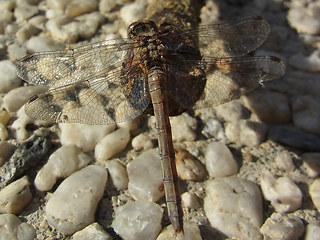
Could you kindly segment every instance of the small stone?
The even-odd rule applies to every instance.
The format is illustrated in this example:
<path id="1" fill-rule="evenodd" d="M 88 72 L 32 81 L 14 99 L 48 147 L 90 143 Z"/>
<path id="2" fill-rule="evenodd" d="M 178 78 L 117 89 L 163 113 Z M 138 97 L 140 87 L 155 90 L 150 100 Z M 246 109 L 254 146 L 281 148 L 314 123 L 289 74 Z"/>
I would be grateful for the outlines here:
<path id="1" fill-rule="evenodd" d="M 69 2 L 71 1 L 67 0 L 48 0 L 47 3 L 47 4 L 50 10 L 51 9 L 57 9 L 64 10 Z"/>
<path id="2" fill-rule="evenodd" d="M 277 166 L 278 167 L 283 170 L 289 171 L 293 171 L 295 168 L 295 166 L 292 160 L 292 158 L 289 152 L 287 151 L 282 151 L 281 153 L 277 154 L 275 158 L 275 162 Z"/>
<path id="3" fill-rule="evenodd" d="M 289 62 L 289 64 L 297 69 L 304 71 L 313 72 L 320 72 L 320 52 L 319 50 L 315 50 L 310 56 L 306 56 L 301 53 L 298 53 L 290 57 Z"/>
<path id="4" fill-rule="evenodd" d="M 21 240 L 32 240 L 36 239 L 36 232 L 32 225 L 29 224 L 25 222 L 21 222 L 21 220 L 16 216 L 12 214 L 1 214 L 0 217 L 0 239 Z"/>
<path id="5" fill-rule="evenodd" d="M 21 3 L 23 4 L 18 4 L 14 11 L 14 15 L 16 19 L 17 22 L 22 22 L 33 16 L 37 14 L 39 10 L 37 6 L 33 6 L 26 3 Z"/>
<path id="6" fill-rule="evenodd" d="M 117 6 L 117 2 L 113 0 L 100 0 L 99 5 L 99 9 L 100 13 L 104 15 L 104 14 L 108 14 L 111 11 Z"/>
<path id="7" fill-rule="evenodd" d="M 260 183 L 263 195 L 266 200 L 270 201 L 272 205 L 278 213 L 292 212 L 300 208 L 302 200 L 302 195 L 301 191 L 297 185 L 288 177 L 280 177 L 277 179 L 268 171 L 264 171 L 261 175 L 261 183 Z"/>
<path id="8" fill-rule="evenodd" d="M 306 169 L 307 175 L 314 178 L 319 176 L 320 172 L 320 153 L 305 153 L 301 155 L 301 160 L 303 161 L 303 165 Z"/>
<path id="9" fill-rule="evenodd" d="M 194 157 L 186 150 L 185 149 L 176 147 L 175 150 L 175 155 L 176 161 L 175 159 L 176 164 L 177 172 L 180 179 L 191 181 L 199 181 L 203 180 L 206 176 L 207 175 L 206 170 L 200 161 L 199 161 Z"/>
<path id="10" fill-rule="evenodd" d="M 144 201 L 136 201 L 132 202 L 129 202 L 122 206 L 118 207 L 115 211 L 115 217 L 112 226 L 117 234 L 121 236 L 123 239 L 130 240 L 152 239 L 156 239 L 161 229 L 161 221 L 163 213 L 161 207 L 157 204 L 152 202 Z"/>
<path id="11" fill-rule="evenodd" d="M 188 221 L 184 221 L 184 233 L 183 237 L 176 234 L 175 233 L 173 229 L 172 225 L 170 225 L 163 229 L 159 235 L 156 240 L 181 240 L 179 239 L 188 240 L 201 240 L 202 238 L 200 232 L 200 230 L 197 224 L 193 222 Z"/>
<path id="12" fill-rule="evenodd" d="M 266 90 L 261 90 L 259 89 L 245 96 L 245 102 L 249 109 L 255 113 L 261 121 L 268 123 L 277 124 L 281 124 L 290 122 L 291 118 L 291 112 L 289 102 L 287 96 L 280 93 Z"/>
<path id="13" fill-rule="evenodd" d="M 132 143 L 132 147 L 137 151 L 144 150 L 148 150 L 153 148 L 154 147 L 153 143 L 150 138 L 147 134 L 142 133 L 137 136 L 133 138 Z"/>
<path id="14" fill-rule="evenodd" d="M 95 217 L 95 213 L 98 203 L 102 197 L 107 180 L 108 175 L 106 170 L 100 166 L 96 165 L 90 165 L 77 172 L 76 172 L 63 181 L 54 193 L 53 193 L 46 206 L 46 216 L 48 223 L 59 231 L 65 234 L 72 234 L 81 229 L 94 222 Z"/>
<path id="15" fill-rule="evenodd" d="M 15 43 L 9 45 L 7 51 L 8 51 L 9 59 L 14 62 L 19 60 L 23 57 L 27 55 L 27 48 L 23 45 L 20 44 L 16 42 L 13 42 Z"/>
<path id="16" fill-rule="evenodd" d="M 320 210 L 320 178 L 319 178 L 314 181 L 313 182 L 310 186 L 309 189 L 309 193 L 311 197 L 313 203 L 315 207 L 316 207 L 319 212 Z"/>
<path id="17" fill-rule="evenodd" d="M 3 110 L 1 110 L 0 113 L 0 123 L 4 125 L 8 125 L 7 124 L 11 118 L 12 115 L 7 111 Z"/>
<path id="18" fill-rule="evenodd" d="M 121 128 L 109 134 L 100 140 L 95 147 L 95 157 L 98 161 L 102 162 L 107 160 L 124 150 L 128 143 L 130 139 L 130 134 L 129 129 L 125 128 Z"/>
<path id="19" fill-rule="evenodd" d="M 197 120 L 194 118 L 185 113 L 182 113 L 184 114 L 175 117 L 171 117 L 170 120 L 172 132 L 172 135 L 173 141 L 179 142 L 188 141 L 193 141 L 196 139 L 196 135 L 195 131 L 197 126 Z"/>
<path id="20" fill-rule="evenodd" d="M 9 158 L 12 154 L 14 150 L 15 146 L 12 144 L 8 142 L 4 141 L 0 141 L 0 167 L 3 166 L 3 165 Z"/>
<path id="21" fill-rule="evenodd" d="M 51 189 L 56 182 L 58 178 L 65 178 L 71 175 L 71 174 L 88 165 L 92 159 L 87 155 L 83 153 L 80 149 L 73 145 L 68 145 L 66 146 L 62 146 L 53 153 L 50 156 L 47 163 L 43 166 L 37 174 L 34 183 L 36 188 L 40 191 L 47 191 Z"/>
<path id="22" fill-rule="evenodd" d="M 226 137 L 224 131 L 224 129 L 222 125 L 218 120 L 214 119 L 209 119 L 203 123 L 205 123 L 205 125 L 202 131 L 205 137 L 209 138 L 213 138 L 220 141 L 224 142 L 226 141 Z"/>
<path id="23" fill-rule="evenodd" d="M 238 171 L 238 165 L 233 156 L 231 152 L 225 144 L 218 142 L 213 142 L 209 144 L 208 145 L 205 151 L 206 167 L 207 170 L 210 176 L 215 178 L 218 177 L 223 177 L 236 174 Z"/>
<path id="24" fill-rule="evenodd" d="M 6 93 L 13 89 L 18 87 L 21 85 L 21 81 L 18 77 L 17 74 L 17 70 L 15 65 L 9 60 L 3 60 L 1 61 L 0 62 L 0 93 Z"/>
<path id="25" fill-rule="evenodd" d="M 28 40 L 31 36 L 36 35 L 39 33 L 39 29 L 38 29 L 34 26 L 28 23 L 26 24 L 16 32 L 16 37 L 18 42 L 21 43 L 22 43 Z"/>
<path id="26" fill-rule="evenodd" d="M 22 87 L 16 88 L 12 90 L 5 95 L 3 99 L 3 105 L 5 109 L 9 112 L 16 112 L 33 96 L 43 92 L 47 90 L 49 88 L 46 86 L 25 86 L 27 87 Z"/>
<path id="27" fill-rule="evenodd" d="M 126 167 L 122 164 L 115 160 L 110 160 L 106 162 L 106 166 L 109 173 L 110 179 L 110 185 L 114 186 L 118 191 L 123 190 L 128 188 L 128 181 L 129 183 L 128 175 L 126 169 Z"/>
<path id="28" fill-rule="evenodd" d="M 132 133 L 133 133 L 140 129 L 139 128 L 141 122 L 141 118 L 140 117 L 136 117 L 136 118 L 129 120 L 127 120 L 123 122 L 116 123 L 117 127 L 120 128 L 128 128 L 131 134 Z"/>
<path id="29" fill-rule="evenodd" d="M 29 203 L 32 199 L 32 195 L 29 187 L 30 183 L 27 177 L 25 176 L 21 178 L 20 179 L 13 182 L 4 188 L 0 191 L 0 213 L 9 213 L 16 214 L 22 211 Z"/>
<path id="30" fill-rule="evenodd" d="M 132 4 L 128 4 L 122 7 L 120 11 L 120 17 L 122 18 L 125 23 L 125 25 L 128 25 L 145 17 L 145 10 L 146 6 L 144 4 L 138 3 L 130 3 Z"/>
<path id="31" fill-rule="evenodd" d="M 231 123 L 227 123 L 225 127 L 225 131 L 226 137 L 227 137 L 229 141 L 236 143 L 240 143 L 240 125 L 237 123 L 229 122 Z"/>
<path id="32" fill-rule="evenodd" d="M 197 196 L 193 193 L 186 192 L 181 195 L 182 205 L 187 208 L 197 209 L 201 207 L 201 205 Z"/>
<path id="33" fill-rule="evenodd" d="M 105 136 L 115 130 L 115 124 L 109 125 L 92 125 L 76 124 L 60 123 L 59 126 L 61 130 L 61 134 L 60 139 L 62 145 L 74 145 L 81 149 L 84 152 L 92 151 L 95 147 L 98 142 Z"/>
<path id="34" fill-rule="evenodd" d="M 263 142 L 266 138 L 267 128 L 264 124 L 247 120 L 241 120 L 240 123 L 240 143 L 244 145 L 252 147 L 252 146 L 256 146 Z"/>
<path id="35" fill-rule="evenodd" d="M 304 240 L 318 240 L 320 235 L 320 222 L 318 221 L 319 222 L 314 221 L 314 222 L 309 223 L 306 228 L 306 232 Z"/>
<path id="36" fill-rule="evenodd" d="M 81 230 L 72 235 L 72 240 L 112 240 L 112 237 L 104 230 L 102 226 L 95 222 L 96 223 L 93 223 Z"/>
<path id="37" fill-rule="evenodd" d="M 319 123 L 320 115 L 320 103 L 314 99 L 314 97 L 307 95 L 295 97 L 292 102 L 292 109 L 293 113 L 292 116 L 294 125 L 300 128 L 305 131 L 315 134 L 320 135 L 320 121 Z"/>
<path id="38" fill-rule="evenodd" d="M 65 10 L 67 15 L 71 17 L 75 17 L 81 15 L 85 13 L 93 12 L 93 11 L 97 10 L 98 6 L 98 1 L 96 0 L 72 0 L 67 3 L 66 8 Z"/>
<path id="39" fill-rule="evenodd" d="M 164 188 L 162 180 L 161 167 L 161 163 L 159 154 L 157 149 L 151 149 L 145 152 L 144 152 L 136 158 L 131 161 L 127 166 L 127 170 L 129 179 L 128 191 L 135 199 L 155 202 L 159 200 L 164 194 Z"/>
<path id="40" fill-rule="evenodd" d="M 6 126 L 1 123 L 0 124 L 0 139 L 1 141 L 5 141 L 8 137 L 8 132 Z"/>
<path id="41" fill-rule="evenodd" d="M 232 101 L 227 103 L 216 107 L 216 112 L 218 117 L 223 119 L 225 121 L 232 122 L 236 122 L 240 120 L 241 119 L 248 119 L 250 116 L 250 111 L 246 108 L 239 102 L 236 101 Z"/>
<path id="42" fill-rule="evenodd" d="M 65 48 L 64 44 L 59 43 L 50 38 L 35 36 L 33 37 L 32 37 L 27 41 L 26 45 L 29 52 L 38 52 L 51 51 L 62 50 Z"/>
<path id="43" fill-rule="evenodd" d="M 289 240 L 298 240 L 303 235 L 304 229 L 304 225 L 301 219 L 293 215 L 289 215 L 289 216 L 278 213 L 273 213 L 266 221 L 261 228 L 261 232 L 265 237 L 265 239 Z"/>
<path id="44" fill-rule="evenodd" d="M 205 213 L 212 227 L 229 237 L 235 237 L 241 239 L 253 239 L 257 240 L 262 239 L 259 229 L 262 224 L 262 204 L 261 193 L 258 186 L 254 183 L 237 177 L 225 177 L 208 181 L 206 187 L 206 196 L 204 199 L 204 207 Z"/>

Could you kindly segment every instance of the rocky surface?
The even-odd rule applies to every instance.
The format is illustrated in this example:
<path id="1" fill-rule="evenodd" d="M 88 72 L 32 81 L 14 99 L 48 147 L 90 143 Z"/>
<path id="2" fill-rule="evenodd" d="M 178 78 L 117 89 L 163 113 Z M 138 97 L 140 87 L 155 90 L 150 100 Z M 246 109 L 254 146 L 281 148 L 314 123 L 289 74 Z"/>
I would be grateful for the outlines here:
<path id="1" fill-rule="evenodd" d="M 127 239 L 155 239 L 161 231 L 158 239 L 172 238 L 172 231 L 165 208 L 160 159 L 157 150 L 157 134 L 154 117 L 144 117 L 115 125 L 101 126 L 90 126 L 79 124 L 49 124 L 26 116 L 23 105 L 31 95 L 38 94 L 45 89 L 41 86 L 27 86 L 17 77 L 15 62 L 28 53 L 68 49 L 90 43 L 112 39 L 126 37 L 128 25 L 132 22 L 144 18 L 149 1 L 73 0 L 5 0 L 0 2 L 0 103 L 2 107 L 0 113 L 0 193 L 2 201 L 17 207 L 14 214 L 0 214 L 0 239 L 70 239 L 73 234 L 72 239 L 108 239 L 119 235 Z M 270 23 L 271 29 L 270 37 L 253 55 L 274 55 L 282 58 L 286 65 L 286 75 L 280 79 L 265 83 L 264 87 L 252 92 L 237 100 L 211 109 L 200 109 L 171 118 L 173 137 L 177 153 L 177 165 L 181 188 L 185 225 L 193 229 L 191 239 L 215 239 L 220 240 L 235 237 L 246 239 L 317 239 L 320 230 L 319 172 L 320 137 L 319 112 L 320 31 L 319 0 L 238 1 L 206 0 L 200 15 L 202 24 L 209 24 L 251 16 L 262 16 Z M 67 198 L 61 202 L 49 213 L 44 211 L 56 197 L 67 180 L 76 174 L 78 178 L 61 194 Z M 62 207 L 70 210 L 65 218 L 56 215 Z M 101 169 L 84 177 L 82 172 L 93 167 Z M 28 200 L 21 204 L 19 197 L 20 192 L 26 194 Z M 67 149 L 64 155 L 57 154 L 58 149 Z M 211 202 L 219 203 L 220 208 L 211 207 Z M 90 211 L 84 211 L 83 204 L 90 205 Z M 39 175 L 42 175 L 39 188 Z M 23 184 L 18 184 L 22 177 Z M 235 227 L 238 222 L 241 228 Z M 189 233 L 186 229 L 186 240 Z"/>

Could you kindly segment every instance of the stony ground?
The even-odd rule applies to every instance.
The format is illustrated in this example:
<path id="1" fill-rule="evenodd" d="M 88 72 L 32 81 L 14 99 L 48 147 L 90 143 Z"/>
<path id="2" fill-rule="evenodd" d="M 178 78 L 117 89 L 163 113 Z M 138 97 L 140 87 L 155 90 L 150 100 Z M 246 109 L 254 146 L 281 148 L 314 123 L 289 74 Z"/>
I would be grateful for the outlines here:
<path id="1" fill-rule="evenodd" d="M 87 43 L 126 37 L 126 28 L 133 21 L 144 18 L 148 1 L 112 1 L 106 0 L 74 1 L 2 0 L 0 4 L 0 89 L 2 110 L 0 114 L 0 154 L 1 172 L 0 211 L 5 214 L 0 215 L 0 229 L 0 239 L 70 239 L 73 233 L 92 222 L 98 223 L 85 232 L 79 232 L 72 239 L 108 239 L 106 231 L 116 239 L 116 232 L 126 239 L 142 239 L 155 238 L 163 227 L 169 224 L 165 209 L 159 161 L 156 151 L 157 144 L 154 118 L 141 117 L 136 120 L 111 126 L 93 126 L 61 124 L 53 125 L 26 117 L 22 105 L 33 95 L 46 90 L 43 86 L 28 86 L 17 77 L 15 63 L 28 53 L 73 48 Z M 171 118 L 184 210 L 187 229 L 192 229 L 191 239 L 226 239 L 233 236 L 245 239 L 319 239 L 320 231 L 320 120 L 319 76 L 320 66 L 320 1 L 300 0 L 285 1 L 277 0 L 228 1 L 207 1 L 201 12 L 202 25 L 239 19 L 250 16 L 262 16 L 269 22 L 271 29 L 270 37 L 253 55 L 273 55 L 282 59 L 286 67 L 286 75 L 230 103 L 211 109 L 202 109 Z M 10 188 L 3 188 L 11 182 Z M 27 139 L 28 143 L 20 144 Z"/>

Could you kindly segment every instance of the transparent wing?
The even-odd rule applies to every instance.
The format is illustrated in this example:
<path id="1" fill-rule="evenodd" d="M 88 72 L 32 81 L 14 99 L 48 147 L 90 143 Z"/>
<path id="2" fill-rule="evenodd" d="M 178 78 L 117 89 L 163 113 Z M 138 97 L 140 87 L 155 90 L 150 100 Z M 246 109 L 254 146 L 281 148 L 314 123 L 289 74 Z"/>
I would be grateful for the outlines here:
<path id="1" fill-rule="evenodd" d="M 283 62 L 279 59 L 275 57 L 234 57 L 230 58 L 207 58 L 197 64 L 192 66 L 192 62 L 186 62 L 184 67 L 175 66 L 171 68 L 168 82 L 170 86 L 168 89 L 170 96 L 178 102 L 182 106 L 186 108 L 194 108 L 194 109 L 211 107 L 228 102 L 251 90 L 255 89 L 258 85 L 270 80 L 281 77 L 285 72 L 285 68 Z M 186 78 L 180 76 L 190 76 Z"/>
<path id="2" fill-rule="evenodd" d="M 223 24 L 200 25 L 197 31 L 187 31 L 181 34 L 182 39 L 183 38 L 190 36 L 195 40 L 196 44 L 199 48 L 202 56 L 209 57 L 220 57 L 243 56 L 259 47 L 266 39 L 270 32 L 270 28 L 268 22 L 261 17 L 249 17 L 251 18 L 246 18 L 233 24 L 221 23 Z"/>
<path id="3" fill-rule="evenodd" d="M 31 84 L 42 85 L 47 85 L 51 87 L 57 87 L 70 84 L 96 75 L 102 71 L 106 72 L 112 70 L 121 65 L 121 63 L 126 57 L 127 50 L 131 48 L 138 47 L 130 39 L 120 40 L 121 39 L 116 39 L 83 46 L 78 48 L 61 51 L 44 52 L 32 54 L 21 59 L 17 66 L 18 70 L 18 76 Z"/>
<path id="4" fill-rule="evenodd" d="M 120 67 L 116 69 L 103 71 L 97 75 L 74 83 L 53 88 L 47 92 L 33 97 L 29 101 L 25 106 L 25 110 L 28 116 L 54 123 L 59 122 L 93 124 L 109 124 L 135 118 L 143 112 L 149 104 L 150 100 L 146 76 L 140 68 L 138 64 L 133 64 L 130 70 L 130 76 L 123 73 Z M 135 91 L 128 91 L 133 88 Z"/>

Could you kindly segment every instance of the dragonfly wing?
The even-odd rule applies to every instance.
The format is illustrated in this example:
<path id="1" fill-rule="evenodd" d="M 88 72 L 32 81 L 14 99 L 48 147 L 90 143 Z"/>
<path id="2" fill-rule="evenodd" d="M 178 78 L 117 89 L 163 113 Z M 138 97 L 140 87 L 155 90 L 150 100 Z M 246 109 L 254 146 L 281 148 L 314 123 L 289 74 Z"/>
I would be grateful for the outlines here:
<path id="1" fill-rule="evenodd" d="M 149 104 L 150 98 L 148 90 L 146 77 L 142 71 L 136 73 L 134 80 L 126 78 L 122 73 L 121 68 L 110 71 L 105 71 L 97 75 L 87 79 L 70 84 L 53 88 L 45 93 L 32 97 L 25 106 L 25 110 L 28 116 L 54 123 L 60 122 L 69 123 L 97 124 L 110 124 L 135 118 L 143 112 Z M 128 92 L 128 83 L 136 91 L 134 92 Z"/>

